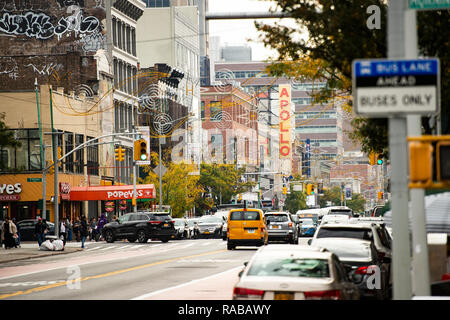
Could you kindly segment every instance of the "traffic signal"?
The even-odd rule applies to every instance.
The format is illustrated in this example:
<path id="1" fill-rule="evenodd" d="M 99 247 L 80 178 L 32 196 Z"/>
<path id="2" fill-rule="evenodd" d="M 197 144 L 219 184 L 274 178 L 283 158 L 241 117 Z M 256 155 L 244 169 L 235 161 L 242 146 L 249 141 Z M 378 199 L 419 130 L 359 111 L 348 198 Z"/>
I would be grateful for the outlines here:
<path id="1" fill-rule="evenodd" d="M 383 192 L 379 191 L 378 194 L 378 200 L 382 200 L 383 198 Z"/>
<path id="2" fill-rule="evenodd" d="M 313 195 L 314 193 L 313 189 L 313 185 L 311 184 L 307 184 L 307 189 L 306 187 L 307 191 L 307 195 Z"/>
<path id="3" fill-rule="evenodd" d="M 287 187 L 283 187 L 283 190 L 282 192 L 285 196 L 287 193 Z"/>
<path id="4" fill-rule="evenodd" d="M 374 152 L 370 152 L 369 157 L 369 164 L 371 165 L 375 165 L 376 159 L 376 154 Z"/>
<path id="5" fill-rule="evenodd" d="M 115 148 L 115 160 L 118 161 L 124 161 L 125 159 L 125 149 L 120 146 L 117 148 Z"/>
<path id="6" fill-rule="evenodd" d="M 137 161 L 144 161 L 148 160 L 147 147 L 147 141 L 144 139 L 139 139 L 134 142 L 134 160 Z"/>
<path id="7" fill-rule="evenodd" d="M 57 151 L 57 158 L 58 160 L 62 158 L 62 147 L 60 146 L 58 146 Z"/>
<path id="8" fill-rule="evenodd" d="M 376 163 L 377 165 L 381 165 L 383 164 L 383 160 L 381 156 L 381 154 L 377 153 L 376 156 Z"/>
<path id="9" fill-rule="evenodd" d="M 422 142 L 415 141 L 409 143 L 409 157 L 410 163 L 409 167 L 410 173 L 410 180 L 413 182 L 428 182 L 432 180 L 432 156 L 433 148 L 431 144 Z"/>
<path id="10" fill-rule="evenodd" d="M 436 146 L 436 152 L 437 174 L 437 179 L 440 181 L 449 182 L 450 180 L 450 141 L 439 141 Z"/>
<path id="11" fill-rule="evenodd" d="M 53 165 L 48 169 L 48 173 L 50 174 L 53 174 L 55 169 L 54 163 L 53 161 L 49 161 L 49 165 Z"/>

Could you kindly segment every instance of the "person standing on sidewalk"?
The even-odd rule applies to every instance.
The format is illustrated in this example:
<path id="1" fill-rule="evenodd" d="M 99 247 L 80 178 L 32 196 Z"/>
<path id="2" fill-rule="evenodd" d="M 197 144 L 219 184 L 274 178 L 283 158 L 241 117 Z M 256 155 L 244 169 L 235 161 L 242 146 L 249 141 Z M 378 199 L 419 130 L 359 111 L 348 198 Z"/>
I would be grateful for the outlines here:
<path id="1" fill-rule="evenodd" d="M 85 248 L 84 244 L 88 235 L 88 225 L 85 217 L 83 216 L 81 217 L 80 228 L 81 244 L 81 248 Z"/>
<path id="2" fill-rule="evenodd" d="M 17 236 L 17 229 L 14 223 L 7 217 L 5 217 L 5 219 L 1 227 L 1 237 L 2 241 L 5 245 L 5 249 L 13 248 L 15 245 L 15 240 L 14 236 Z"/>
<path id="3" fill-rule="evenodd" d="M 61 222 L 60 229 L 60 239 L 62 236 L 63 243 L 65 247 L 66 242 L 67 232 L 66 228 L 66 224 L 64 220 L 64 218 Z"/>
<path id="4" fill-rule="evenodd" d="M 15 239 L 15 245 L 16 249 L 18 245 L 19 249 L 21 247 L 20 242 L 21 244 L 21 232 L 20 227 L 16 222 L 16 218 L 13 218 L 12 221 L 13 222 L 17 229 L 17 237 Z"/>
<path id="5" fill-rule="evenodd" d="M 73 225 L 73 235 L 76 241 L 79 242 L 80 242 L 80 218 L 77 217 Z"/>
<path id="6" fill-rule="evenodd" d="M 45 226 L 43 226 L 42 220 L 39 216 L 37 224 L 35 226 L 35 234 L 38 242 L 39 248 L 41 245 L 44 241 L 44 232 Z"/>

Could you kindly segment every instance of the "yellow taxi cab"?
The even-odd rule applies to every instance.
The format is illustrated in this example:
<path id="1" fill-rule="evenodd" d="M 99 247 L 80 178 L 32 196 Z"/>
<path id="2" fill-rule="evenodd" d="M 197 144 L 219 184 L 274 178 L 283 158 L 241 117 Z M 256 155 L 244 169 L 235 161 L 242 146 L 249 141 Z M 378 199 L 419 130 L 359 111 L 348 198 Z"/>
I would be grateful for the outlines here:
<path id="1" fill-rule="evenodd" d="M 228 250 L 232 250 L 237 246 L 260 246 L 268 244 L 268 233 L 262 210 L 251 208 L 242 208 L 240 209 L 231 209 L 228 216 L 227 231 L 227 246 Z"/>

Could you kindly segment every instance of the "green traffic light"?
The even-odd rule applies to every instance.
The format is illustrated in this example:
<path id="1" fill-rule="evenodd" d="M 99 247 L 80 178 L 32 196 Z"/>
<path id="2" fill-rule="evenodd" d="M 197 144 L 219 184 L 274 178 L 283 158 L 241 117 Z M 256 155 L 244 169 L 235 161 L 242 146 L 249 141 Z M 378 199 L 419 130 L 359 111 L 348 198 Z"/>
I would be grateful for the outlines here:
<path id="1" fill-rule="evenodd" d="M 383 160 L 382 159 L 378 159 L 377 164 L 379 165 L 383 164 Z"/>
<path id="2" fill-rule="evenodd" d="M 141 157 L 142 162 L 143 161 L 147 160 L 147 155 L 145 154 L 141 154 L 140 159 Z"/>

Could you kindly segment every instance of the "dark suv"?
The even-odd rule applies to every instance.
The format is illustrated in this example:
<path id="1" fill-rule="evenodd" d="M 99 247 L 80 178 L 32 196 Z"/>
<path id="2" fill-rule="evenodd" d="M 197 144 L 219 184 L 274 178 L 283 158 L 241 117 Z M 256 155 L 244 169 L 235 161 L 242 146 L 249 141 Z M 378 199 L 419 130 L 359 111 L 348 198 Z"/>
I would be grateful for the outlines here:
<path id="1" fill-rule="evenodd" d="M 105 225 L 102 230 L 102 234 L 105 240 L 110 243 L 120 239 L 126 239 L 130 242 L 134 242 L 137 240 L 141 243 L 146 243 L 150 239 L 158 239 L 163 242 L 167 242 L 175 237 L 176 231 L 172 217 L 166 212 L 139 212 L 137 213 L 129 213 L 122 216 L 116 221 L 114 221 Z"/>

